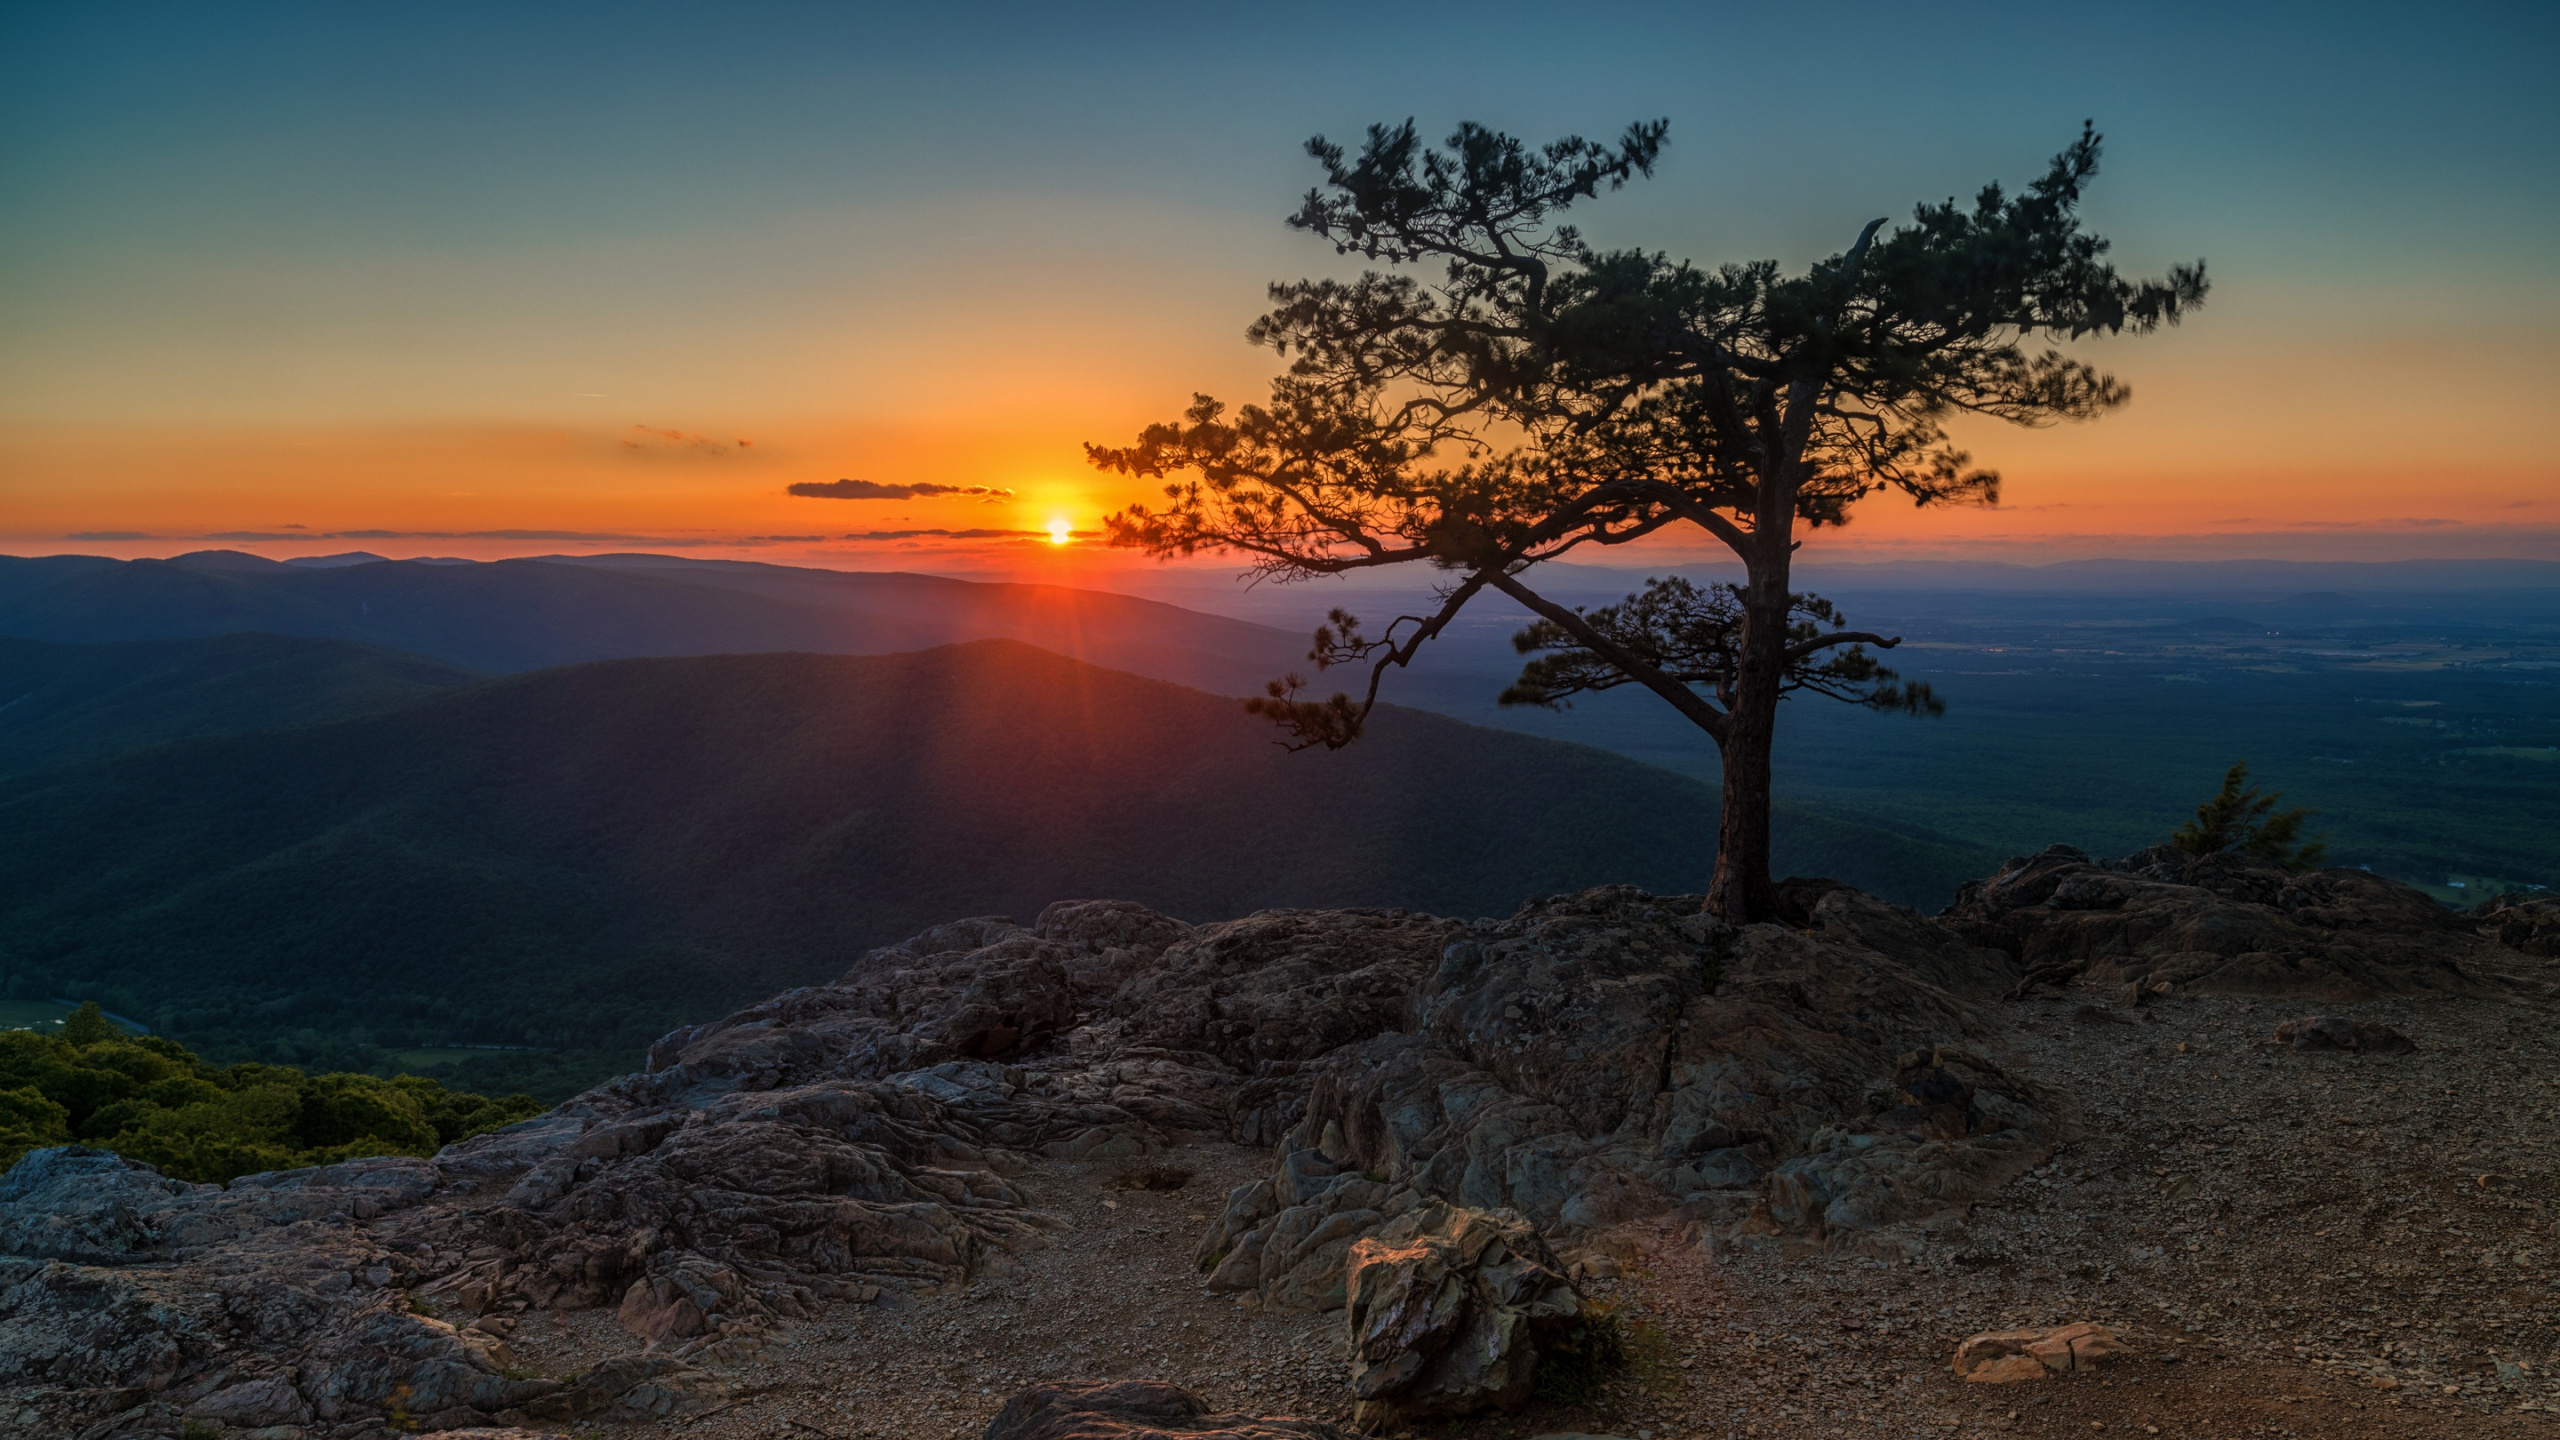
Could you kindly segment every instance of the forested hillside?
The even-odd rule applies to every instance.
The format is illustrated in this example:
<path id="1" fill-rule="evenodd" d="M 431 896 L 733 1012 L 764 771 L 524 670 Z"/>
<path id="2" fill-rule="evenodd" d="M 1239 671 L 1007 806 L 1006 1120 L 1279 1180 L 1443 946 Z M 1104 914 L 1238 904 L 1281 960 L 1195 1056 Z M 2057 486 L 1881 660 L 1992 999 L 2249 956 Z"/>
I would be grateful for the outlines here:
<path id="1" fill-rule="evenodd" d="M 426 658 L 356 643 L 243 633 L 189 640 L 57 645 L 0 636 L 0 774 L 20 772 L 182 739 L 293 726 L 388 709 L 477 678 L 466 670 Z"/>

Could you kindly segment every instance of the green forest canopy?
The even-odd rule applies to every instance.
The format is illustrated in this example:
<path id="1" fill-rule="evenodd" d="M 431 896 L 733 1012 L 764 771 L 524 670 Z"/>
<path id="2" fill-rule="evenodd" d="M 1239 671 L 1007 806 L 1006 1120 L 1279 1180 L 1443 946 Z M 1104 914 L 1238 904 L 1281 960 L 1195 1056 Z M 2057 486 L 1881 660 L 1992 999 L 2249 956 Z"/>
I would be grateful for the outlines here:
<path id="1" fill-rule="evenodd" d="M 0 1032 L 0 1171 L 33 1149 L 76 1141 L 106 1148 L 188 1181 L 220 1183 L 247 1174 L 381 1155 L 431 1155 L 448 1143 L 538 1114 L 542 1107 L 527 1095 L 492 1096 L 454 1091 L 423 1077 L 382 1078 L 350 1073 L 316 1074 L 271 1064 L 211 1065 L 172 1039 L 125 1034 L 92 1001 L 78 1008 L 54 1035 L 25 1030 Z"/>

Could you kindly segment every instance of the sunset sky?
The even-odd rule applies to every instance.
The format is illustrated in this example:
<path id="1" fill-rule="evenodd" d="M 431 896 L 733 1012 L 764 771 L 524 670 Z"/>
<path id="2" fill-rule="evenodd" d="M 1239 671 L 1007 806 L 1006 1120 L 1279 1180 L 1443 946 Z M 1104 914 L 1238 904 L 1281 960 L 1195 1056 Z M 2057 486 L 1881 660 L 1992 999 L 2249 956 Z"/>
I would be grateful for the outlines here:
<path id="1" fill-rule="evenodd" d="M 1434 136 L 1469 117 L 1539 140 L 1668 116 L 1672 142 L 1656 178 L 1587 208 L 1586 234 L 1715 262 L 1772 256 L 1794 267 L 1844 247 L 1866 219 L 2035 172 L 2092 115 L 2110 142 L 2089 215 L 2131 272 L 2205 256 L 2214 295 L 2183 329 L 2091 348 L 2136 391 L 2131 408 L 2090 427 L 1967 435 L 2008 481 L 2003 509 L 1945 517 L 1880 503 L 1823 546 L 1842 556 L 2560 557 L 2560 8 L 2509 6 L 876 6 L 440 5 L 13 5 L 0 10 L 0 551 L 152 555 L 225 545 L 267 553 L 504 554 L 647 548 L 841 566 L 1004 569 L 1042 541 L 999 533 L 1081 529 L 1141 491 L 1086 469 L 1079 441 L 1121 442 L 1198 391 L 1258 399 L 1274 362 L 1242 339 L 1269 280 L 1341 271 L 1329 248 L 1279 223 L 1314 176 L 1300 143 L 1412 115 Z M 851 479 L 876 498 L 805 498 L 787 487 Z"/>

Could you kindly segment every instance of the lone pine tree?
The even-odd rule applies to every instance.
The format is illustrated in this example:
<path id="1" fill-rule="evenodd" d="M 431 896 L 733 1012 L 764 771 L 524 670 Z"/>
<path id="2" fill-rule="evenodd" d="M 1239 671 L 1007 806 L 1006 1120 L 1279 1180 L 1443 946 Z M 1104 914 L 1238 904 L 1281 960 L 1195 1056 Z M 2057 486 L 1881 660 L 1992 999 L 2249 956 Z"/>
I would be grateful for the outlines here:
<path id="1" fill-rule="evenodd" d="M 1578 692 L 1639 684 L 1679 710 L 1719 746 L 1724 789 L 1711 907 L 1737 922 L 1769 915 L 1770 760 L 1779 700 L 1804 689 L 1887 710 L 1935 712 L 1927 687 L 1902 683 L 1868 651 L 1899 640 L 1850 629 L 1828 602 L 1790 588 L 1798 532 L 1845 523 L 1856 501 L 1890 489 L 1923 506 L 1996 501 L 1998 479 L 1951 444 L 1944 425 L 1961 414 L 2031 425 L 2093 417 L 2125 402 L 2127 389 L 2081 360 L 2029 344 L 2172 325 L 2206 295 L 2202 262 L 2138 283 L 2120 277 L 2077 214 L 2101 150 L 2089 127 L 2020 195 L 1987 185 L 1970 204 L 1921 205 L 1907 226 L 1870 222 L 1845 251 L 1792 276 L 1771 260 L 1707 268 L 1650 251 L 1593 249 L 1559 215 L 1655 169 L 1668 122 L 1632 125 L 1614 145 L 1568 137 L 1539 149 L 1470 123 L 1433 149 L 1407 124 L 1372 127 L 1356 159 L 1319 136 L 1307 146 L 1325 176 L 1288 223 L 1387 267 L 1439 266 L 1428 283 L 1405 268 L 1273 286 L 1273 307 L 1248 333 L 1290 360 L 1266 404 L 1230 409 L 1202 394 L 1179 420 L 1148 426 L 1129 447 L 1087 446 L 1103 470 L 1167 480 L 1162 506 L 1134 505 L 1107 518 L 1110 542 L 1163 556 L 1240 551 L 1263 573 L 1293 579 L 1421 562 L 1444 572 L 1430 613 L 1400 616 L 1373 635 L 1340 609 L 1315 634 L 1316 665 L 1369 664 L 1365 694 L 1302 699 L 1307 680 L 1288 675 L 1251 704 L 1306 745 L 1343 746 L 1358 737 L 1388 667 L 1405 665 L 1477 595 L 1496 590 L 1538 617 L 1517 643 L 1537 655 L 1504 699 L 1550 705 Z M 1618 546 L 1682 525 L 1705 531 L 1743 561 L 1744 583 L 1701 588 L 1673 578 L 1589 612 L 1558 603 L 1532 588 L 1537 566 L 1586 546 Z"/>

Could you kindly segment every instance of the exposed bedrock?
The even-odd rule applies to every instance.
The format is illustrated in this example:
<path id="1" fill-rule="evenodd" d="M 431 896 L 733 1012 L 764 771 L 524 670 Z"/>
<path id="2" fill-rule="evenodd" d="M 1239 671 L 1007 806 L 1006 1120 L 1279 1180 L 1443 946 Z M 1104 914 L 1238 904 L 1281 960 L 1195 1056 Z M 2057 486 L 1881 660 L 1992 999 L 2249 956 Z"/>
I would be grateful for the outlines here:
<path id="1" fill-rule="evenodd" d="M 2013 964 L 1914 915 L 1840 888 L 1815 896 L 1803 931 L 1770 924 L 1733 929 L 1700 914 L 1697 900 L 1612 887 L 1534 903 L 1511 918 L 1458 931 L 1411 994 L 1405 1024 L 1334 1051 L 1307 1069 L 1308 1108 L 1279 1145 L 1273 1178 L 1239 1190 L 1199 1243 L 1213 1288 L 1251 1290 L 1273 1305 L 1320 1310 L 1344 1303 L 1341 1265 L 1351 1242 L 1429 1199 L 1523 1214 L 1545 1230 L 1571 1231 L 1672 1212 L 1730 1235 L 1761 1233 L 1899 1249 L 2046 1156 L 2074 1130 L 2075 1108 L 1990 1058 L 1992 1028 L 1977 1004 L 2015 983 Z"/>
<path id="2" fill-rule="evenodd" d="M 422 1275 L 417 1259 L 373 1224 L 425 1211 L 438 1177 L 429 1161 L 394 1157 L 246 1178 L 227 1187 L 178 1183 L 106 1152 L 64 1146 L 26 1156 L 0 1184 L 0 1388 L 71 1393 L 122 1418 L 116 1431 L 171 1433 L 186 1419 L 249 1428 L 390 1419 L 433 1430 L 613 1412 L 672 1414 L 717 1402 L 718 1381 L 672 1358 L 639 1358 L 575 1382 L 509 1376 L 503 1340 L 410 1312 L 403 1289 Z"/>

